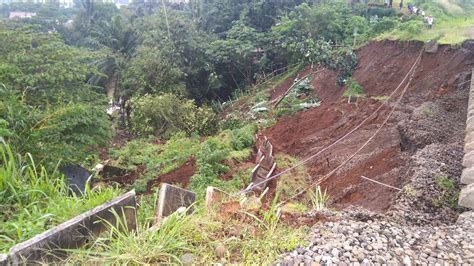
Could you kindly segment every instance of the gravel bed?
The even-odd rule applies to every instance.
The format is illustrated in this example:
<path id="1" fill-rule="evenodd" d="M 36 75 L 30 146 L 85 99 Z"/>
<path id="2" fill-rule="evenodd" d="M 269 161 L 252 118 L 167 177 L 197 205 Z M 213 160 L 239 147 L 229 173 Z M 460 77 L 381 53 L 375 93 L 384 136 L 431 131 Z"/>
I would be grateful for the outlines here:
<path id="1" fill-rule="evenodd" d="M 455 264 L 474 265 L 474 212 L 466 212 L 460 216 L 457 222 L 453 225 L 431 226 L 408 226 L 399 224 L 379 216 L 373 216 L 374 220 L 369 216 L 363 215 L 363 221 L 357 219 L 362 215 L 350 212 L 342 219 L 313 226 L 309 238 L 309 245 L 300 247 L 289 253 L 283 254 L 278 263 L 280 265 L 320 265 L 381 265 L 385 264 L 392 265 L 406 264 L 438 265 Z"/>

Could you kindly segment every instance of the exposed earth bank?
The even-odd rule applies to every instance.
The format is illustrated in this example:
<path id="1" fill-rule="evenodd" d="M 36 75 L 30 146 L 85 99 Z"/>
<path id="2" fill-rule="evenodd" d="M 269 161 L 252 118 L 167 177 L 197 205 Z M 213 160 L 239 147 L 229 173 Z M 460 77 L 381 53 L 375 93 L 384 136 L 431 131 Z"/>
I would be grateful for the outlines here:
<path id="1" fill-rule="evenodd" d="M 462 169 L 462 152 L 471 68 L 474 64 L 474 51 L 472 43 L 468 42 L 458 49 L 442 45 L 436 53 L 424 53 L 408 90 L 392 117 L 372 142 L 339 171 L 323 183 L 323 188 L 327 188 L 332 199 L 331 206 L 340 209 L 355 205 L 377 212 L 389 212 L 393 210 L 409 211 L 405 208 L 417 209 L 421 214 L 417 216 L 410 212 L 409 216 L 416 222 L 439 220 L 440 216 L 433 218 L 431 213 L 426 217 L 422 217 L 433 205 L 432 199 L 437 193 L 436 178 L 444 176 L 458 185 Z M 279 120 L 276 125 L 262 132 L 268 137 L 275 147 L 276 152 L 283 152 L 299 158 L 304 158 L 317 152 L 344 135 L 373 113 L 398 86 L 424 47 L 422 42 L 403 42 L 387 41 L 371 43 L 357 51 L 359 62 L 353 76 L 362 85 L 367 96 L 359 99 L 356 104 L 350 104 L 342 96 L 344 89 L 336 86 L 336 74 L 328 70 L 315 74 L 312 81 L 317 96 L 322 102 L 321 106 Z M 383 122 L 396 100 L 391 98 L 380 112 L 358 130 L 343 141 L 306 165 L 311 177 L 308 182 L 312 182 L 334 169 L 358 149 L 375 131 Z M 361 179 L 362 175 L 401 189 L 409 184 L 410 199 L 395 190 Z M 442 213 L 443 220 L 455 221 L 456 214 Z"/>
<path id="2" fill-rule="evenodd" d="M 460 213 L 465 211 L 457 206 L 457 196 L 462 168 L 463 145 L 469 87 L 474 59 L 474 41 L 467 41 L 461 47 L 441 46 L 436 53 L 423 53 L 421 61 L 406 94 L 392 117 L 372 142 L 357 155 L 351 161 L 322 184 L 331 197 L 330 208 L 343 211 L 328 214 L 329 222 L 314 225 L 311 230 L 310 244 L 282 256 L 280 262 L 291 264 L 302 262 L 327 264 L 339 262 L 361 264 L 380 263 L 433 264 L 445 262 L 474 264 L 474 234 L 472 213 L 466 213 L 456 222 Z M 315 74 L 312 81 L 317 96 L 322 102 L 321 106 L 279 120 L 276 125 L 263 132 L 273 144 L 276 152 L 286 153 L 299 158 L 305 158 L 317 152 L 344 135 L 375 111 L 400 83 L 423 49 L 424 43 L 386 41 L 370 43 L 357 51 L 359 63 L 352 77 L 363 86 L 366 98 L 359 98 L 356 104 L 349 104 L 342 96 L 344 89 L 335 85 L 337 74 L 327 70 Z M 335 168 L 355 152 L 381 125 L 396 100 L 391 99 L 381 112 L 349 137 L 306 165 L 310 175 L 308 183 L 314 182 Z M 400 191 L 365 180 L 362 175 L 401 189 Z M 281 90 L 275 90 L 272 98 L 276 98 Z"/>

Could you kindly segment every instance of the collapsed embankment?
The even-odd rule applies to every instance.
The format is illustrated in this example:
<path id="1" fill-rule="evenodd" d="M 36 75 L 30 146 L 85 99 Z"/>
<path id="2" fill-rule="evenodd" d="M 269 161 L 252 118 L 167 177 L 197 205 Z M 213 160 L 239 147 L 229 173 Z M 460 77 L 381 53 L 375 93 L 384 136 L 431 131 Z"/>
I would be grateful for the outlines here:
<path id="1" fill-rule="evenodd" d="M 431 218 L 436 206 L 435 200 L 440 190 L 436 181 L 438 177 L 446 177 L 458 187 L 462 169 L 463 143 L 471 68 L 474 64 L 474 42 L 466 42 L 460 47 L 440 46 L 436 53 L 424 53 L 407 92 L 394 114 L 375 139 L 346 165 L 324 183 L 322 187 L 327 188 L 332 198 L 332 206 L 342 208 L 353 205 L 361 206 L 374 211 L 391 211 L 416 221 L 432 220 L 438 218 Z M 400 83 L 424 48 L 424 44 L 420 42 L 407 42 L 386 41 L 370 43 L 357 51 L 359 62 L 353 75 L 354 79 L 362 85 L 366 94 L 365 98 L 359 98 L 356 104 L 349 104 L 342 97 L 344 89 L 336 86 L 337 74 L 329 70 L 316 73 L 311 79 L 316 95 L 322 102 L 321 106 L 279 120 L 277 124 L 263 132 L 273 143 L 276 151 L 286 153 L 300 158 L 304 158 L 322 149 L 347 133 L 375 111 Z M 308 183 L 316 180 L 338 166 L 361 146 L 383 122 L 395 100 L 391 100 L 375 117 L 343 141 L 307 164 L 310 176 Z M 392 186 L 413 189 L 412 193 L 397 193 L 397 191 L 362 179 L 363 175 Z M 447 219 L 455 216 L 448 209 L 435 211 Z M 276 88 L 271 98 L 276 98 L 283 89 Z"/>

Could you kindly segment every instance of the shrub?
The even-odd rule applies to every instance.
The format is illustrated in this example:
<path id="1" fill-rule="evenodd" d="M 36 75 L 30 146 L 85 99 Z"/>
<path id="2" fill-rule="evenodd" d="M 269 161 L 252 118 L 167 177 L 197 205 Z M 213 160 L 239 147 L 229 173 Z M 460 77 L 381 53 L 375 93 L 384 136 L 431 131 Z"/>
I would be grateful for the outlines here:
<path id="1" fill-rule="evenodd" d="M 132 99 L 133 108 L 132 119 L 132 127 L 134 131 L 140 135 L 153 135 L 168 139 L 177 132 L 182 131 L 188 134 L 197 133 L 201 135 L 209 135 L 215 133 L 217 126 L 217 118 L 215 113 L 209 108 L 204 106 L 200 107 L 196 106 L 193 100 L 184 100 L 173 94 L 164 94 L 159 96 L 151 95 L 146 95 L 142 97 Z"/>
<path id="2" fill-rule="evenodd" d="M 87 157 L 96 152 L 96 148 L 107 144 L 111 137 L 111 124 L 103 106 L 97 106 L 84 103 L 73 103 L 42 109 L 25 105 L 18 95 L 9 91 L 0 92 L 0 135 L 16 150 L 21 153 L 30 152 L 35 158 L 49 163 L 48 167 L 52 169 L 54 162 L 61 160 L 79 163 L 83 162 Z"/>
<path id="3" fill-rule="evenodd" d="M 157 145 L 141 139 L 133 140 L 127 143 L 124 147 L 117 149 L 111 149 L 110 156 L 113 160 L 114 164 L 124 167 L 131 170 L 135 169 L 138 165 L 146 165 L 152 162 L 154 158 L 158 157 L 159 150 Z"/>
<path id="4" fill-rule="evenodd" d="M 362 86 L 353 79 L 351 78 L 349 78 L 346 82 L 346 90 L 343 95 L 343 96 L 348 97 L 360 97 L 365 95 L 365 93 Z"/>
<path id="5" fill-rule="evenodd" d="M 391 17 L 396 16 L 396 12 L 395 9 L 389 8 L 391 9 L 383 8 L 372 8 L 368 9 L 368 15 L 371 16 L 385 17 Z"/>
<path id="6" fill-rule="evenodd" d="M 242 128 L 233 130 L 232 133 L 232 139 L 231 143 L 233 148 L 238 151 L 251 147 L 254 143 L 254 136 L 258 129 L 256 125 L 254 124 L 249 124 Z"/>
<path id="7" fill-rule="evenodd" d="M 133 190 L 134 188 L 137 193 L 145 193 L 147 190 L 147 185 L 148 181 L 145 179 L 137 179 L 133 184 Z"/>
<path id="8" fill-rule="evenodd" d="M 373 25 L 372 28 L 372 32 L 375 36 L 376 35 L 389 31 L 396 29 L 400 22 L 397 18 L 388 17 L 384 17 Z"/>
<path id="9" fill-rule="evenodd" d="M 424 24 L 422 21 L 416 20 L 413 20 L 400 24 L 399 28 L 401 29 L 399 30 L 405 31 L 411 34 L 412 35 L 420 34 L 423 30 L 424 28 Z"/>

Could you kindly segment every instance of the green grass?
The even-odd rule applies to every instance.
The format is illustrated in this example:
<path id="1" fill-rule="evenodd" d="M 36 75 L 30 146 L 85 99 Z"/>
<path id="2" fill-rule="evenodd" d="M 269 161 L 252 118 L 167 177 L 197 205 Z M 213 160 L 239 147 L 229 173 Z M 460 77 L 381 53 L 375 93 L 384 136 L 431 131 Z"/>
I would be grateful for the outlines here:
<path id="1" fill-rule="evenodd" d="M 280 210 L 276 208 L 276 199 L 266 211 L 251 212 L 244 210 L 236 211 L 232 217 L 225 217 L 198 207 L 193 214 L 176 213 L 167 218 L 159 230 L 150 229 L 153 212 L 152 205 L 156 197 L 149 195 L 147 200 L 142 197 L 138 213 L 140 223 L 137 231 L 127 233 L 112 229 L 111 233 L 99 238 L 88 246 L 78 250 L 72 250 L 72 255 L 64 262 L 68 264 L 103 264 L 107 265 L 140 264 L 159 264 L 166 263 L 179 264 L 181 256 L 186 253 L 192 254 L 194 258 L 193 264 L 229 263 L 248 264 L 262 264 L 266 265 L 272 263 L 279 254 L 292 250 L 304 242 L 304 233 L 302 229 L 291 229 L 280 221 Z M 224 258 L 217 257 L 215 250 L 218 246 L 225 247 Z"/>
<path id="2" fill-rule="evenodd" d="M 378 39 L 388 39 L 411 40 L 428 41 L 438 39 L 439 44 L 459 44 L 468 39 L 474 39 L 474 14 L 468 14 L 470 15 L 459 17 L 449 18 L 443 21 L 440 21 L 433 26 L 433 29 L 424 28 L 421 33 L 417 33 L 415 34 L 397 29 L 391 32 L 379 36 Z"/>
<path id="3" fill-rule="evenodd" d="M 32 156 L 21 157 L 13 153 L 7 144 L 0 144 L 0 253 L 7 252 L 10 247 L 43 232 L 48 229 L 77 215 L 112 199 L 120 194 L 120 190 L 113 188 L 105 188 L 92 191 L 89 189 L 84 196 L 71 195 L 62 175 L 56 172 L 50 173 L 46 171 L 44 167 L 35 164 Z"/>

